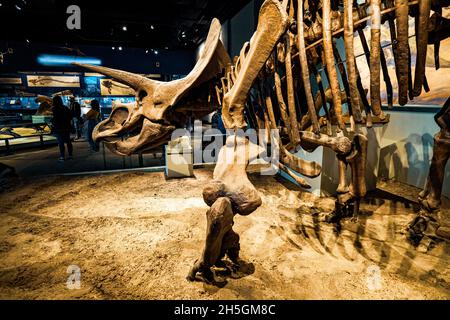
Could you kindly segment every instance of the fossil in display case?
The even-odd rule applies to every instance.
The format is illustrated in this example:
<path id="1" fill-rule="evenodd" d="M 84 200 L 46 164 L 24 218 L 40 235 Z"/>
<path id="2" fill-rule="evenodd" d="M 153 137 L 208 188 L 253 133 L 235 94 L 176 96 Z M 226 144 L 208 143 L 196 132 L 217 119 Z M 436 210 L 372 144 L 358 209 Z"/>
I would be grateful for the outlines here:
<path id="1" fill-rule="evenodd" d="M 221 108 L 223 123 L 229 134 L 220 152 L 214 173 L 214 180 L 204 188 L 204 201 L 211 207 L 207 213 L 207 234 L 203 252 L 188 275 L 188 280 L 195 280 L 199 272 L 207 282 L 214 282 L 214 276 L 210 268 L 218 265 L 226 254 L 234 263 L 238 263 L 239 237 L 232 229 L 234 214 L 249 215 L 262 203 L 258 193 L 247 177 L 246 168 L 253 155 L 242 151 L 251 143 L 239 134 L 240 130 L 249 127 L 256 129 L 279 129 L 279 138 L 280 168 L 306 189 L 311 186 L 295 172 L 308 177 L 317 177 L 321 172 L 321 165 L 302 159 L 293 153 L 301 148 L 310 152 L 321 146 L 328 147 L 336 153 L 339 173 L 338 195 L 334 211 L 327 217 L 330 222 L 358 214 L 360 201 L 366 194 L 365 173 L 368 141 L 361 128 L 370 128 L 375 122 L 386 123 L 388 118 L 381 108 L 380 89 L 381 73 L 386 84 L 388 105 L 392 106 L 392 86 L 380 40 L 380 24 L 388 21 L 399 86 L 399 103 L 403 105 L 423 91 L 429 91 L 424 65 L 427 51 L 430 9 L 436 12 L 449 1 L 371 0 L 358 5 L 349 0 L 341 1 L 266 0 L 260 10 L 257 28 L 250 41 L 246 43 L 232 63 L 219 38 L 221 26 L 218 20 L 213 19 L 203 52 L 192 72 L 185 78 L 170 82 L 158 82 L 132 73 L 98 66 L 78 65 L 108 76 L 135 89 L 137 104 L 115 105 L 109 118 L 98 125 L 93 134 L 95 140 L 104 141 L 109 149 L 118 154 L 125 155 L 145 151 L 167 142 L 175 128 L 184 126 L 188 115 L 199 117 L 215 110 L 212 101 Z M 362 83 L 354 52 L 354 32 L 358 32 L 370 69 L 370 100 Z M 408 36 L 409 13 L 414 17 L 418 27 L 417 38 L 417 55 L 413 82 Z M 341 56 L 335 41 L 339 36 L 344 38 L 345 57 Z M 370 45 L 366 40 L 362 31 L 370 23 L 371 29 Z M 313 97 L 311 81 L 318 87 L 317 95 Z M 347 165 L 351 170 L 351 180 L 346 179 Z M 227 161 L 220 160 L 226 154 Z"/>
<path id="2" fill-rule="evenodd" d="M 53 103 L 52 98 L 55 96 L 71 96 L 73 95 L 72 91 L 68 90 L 65 90 L 60 92 L 54 93 L 51 97 L 43 95 L 38 95 L 36 99 L 35 98 L 35 102 L 39 103 L 39 107 L 37 111 L 36 110 L 36 115 L 47 115 L 49 116 L 53 114 L 52 111 Z"/>

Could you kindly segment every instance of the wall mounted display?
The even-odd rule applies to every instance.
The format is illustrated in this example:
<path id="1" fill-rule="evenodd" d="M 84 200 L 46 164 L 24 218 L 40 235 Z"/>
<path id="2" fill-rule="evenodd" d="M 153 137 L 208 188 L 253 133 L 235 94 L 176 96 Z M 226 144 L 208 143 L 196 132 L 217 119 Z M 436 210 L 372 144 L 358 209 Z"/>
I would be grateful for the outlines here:
<path id="1" fill-rule="evenodd" d="M 100 87 L 101 95 L 105 96 L 112 95 L 135 95 L 135 93 L 133 89 L 119 82 L 115 81 L 111 79 L 100 79 Z"/>
<path id="2" fill-rule="evenodd" d="M 82 95 L 87 96 L 98 96 L 100 95 L 100 91 L 99 78 L 96 76 L 85 76 L 83 79 L 83 84 Z"/>
<path id="3" fill-rule="evenodd" d="M 22 83 L 22 79 L 19 77 L 0 77 L 0 84 L 6 84 L 10 85 L 12 84 L 17 85 L 21 85 Z"/>
<path id="4" fill-rule="evenodd" d="M 33 75 L 27 75 L 27 83 L 29 87 L 80 87 L 80 80 L 78 76 L 55 76 Z"/>

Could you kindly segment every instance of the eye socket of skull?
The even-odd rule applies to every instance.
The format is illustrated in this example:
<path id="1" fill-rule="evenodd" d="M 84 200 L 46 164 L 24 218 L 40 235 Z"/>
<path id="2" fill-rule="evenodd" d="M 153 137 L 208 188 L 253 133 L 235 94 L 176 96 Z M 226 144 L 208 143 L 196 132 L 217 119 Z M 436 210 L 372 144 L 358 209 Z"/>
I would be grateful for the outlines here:
<path id="1" fill-rule="evenodd" d="M 99 131 L 109 130 L 114 129 L 118 129 L 122 128 L 122 127 L 127 120 L 129 115 L 129 111 L 127 108 L 119 107 L 114 109 L 108 119 L 101 124 L 99 128 Z"/>
<path id="2" fill-rule="evenodd" d="M 144 90 L 139 90 L 138 94 L 137 95 L 138 101 L 141 101 L 139 102 L 143 101 L 143 99 L 147 96 L 147 92 Z"/>

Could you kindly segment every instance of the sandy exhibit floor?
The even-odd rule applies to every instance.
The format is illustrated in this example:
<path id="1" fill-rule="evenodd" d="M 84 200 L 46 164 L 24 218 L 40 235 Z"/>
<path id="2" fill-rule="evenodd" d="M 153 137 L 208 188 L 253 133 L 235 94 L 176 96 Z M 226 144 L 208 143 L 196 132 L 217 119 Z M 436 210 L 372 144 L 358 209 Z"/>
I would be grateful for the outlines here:
<path id="1" fill-rule="evenodd" d="M 369 194 L 362 206 L 363 212 L 358 221 L 345 220 L 339 233 L 335 232 L 334 226 L 320 221 L 312 207 L 332 210 L 334 199 L 320 199 L 274 177 L 251 175 L 250 178 L 262 195 L 263 205 L 249 216 L 236 216 L 234 229 L 241 235 L 241 270 L 225 278 L 227 282 L 225 286 L 214 286 L 199 282 L 188 282 L 185 278 L 193 262 L 201 254 L 205 233 L 205 213 L 207 208 L 201 197 L 202 186 L 211 178 L 212 172 L 208 169 L 197 169 L 195 178 L 165 180 L 163 173 L 126 173 L 91 176 L 37 178 L 12 182 L 9 190 L 0 193 L 0 299 L 33 299 L 450 299 L 450 244 L 443 241 L 427 253 L 420 252 L 406 241 L 404 228 L 413 217 L 418 189 L 392 182 L 379 182 L 379 190 Z M 81 274 L 80 289 L 69 289 L 66 284 L 71 266 L 79 266 Z M 449 202 L 445 199 L 442 213 L 449 217 Z"/>

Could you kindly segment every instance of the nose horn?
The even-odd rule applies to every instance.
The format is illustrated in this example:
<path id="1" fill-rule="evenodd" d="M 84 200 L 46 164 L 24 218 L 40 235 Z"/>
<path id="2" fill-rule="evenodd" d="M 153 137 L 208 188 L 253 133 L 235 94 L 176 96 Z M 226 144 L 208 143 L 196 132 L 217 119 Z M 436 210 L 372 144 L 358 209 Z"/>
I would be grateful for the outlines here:
<path id="1" fill-rule="evenodd" d="M 148 91 L 152 91 L 156 84 L 156 81 L 147 78 L 140 75 L 120 70 L 116 69 L 109 68 L 101 66 L 96 66 L 85 64 L 73 62 L 72 64 L 110 77 L 130 87 L 137 91 L 141 89 L 145 89 Z"/>

